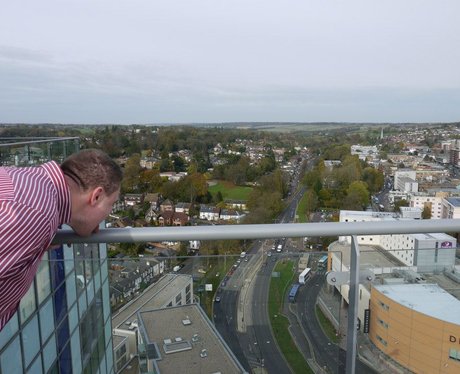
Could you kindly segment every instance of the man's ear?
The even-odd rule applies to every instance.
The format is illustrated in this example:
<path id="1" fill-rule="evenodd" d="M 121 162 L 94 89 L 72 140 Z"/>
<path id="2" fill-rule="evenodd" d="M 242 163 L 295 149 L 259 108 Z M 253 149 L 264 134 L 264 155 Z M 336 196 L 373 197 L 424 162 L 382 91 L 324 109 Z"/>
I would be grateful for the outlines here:
<path id="1" fill-rule="evenodd" d="M 97 205 L 101 200 L 103 197 L 104 193 L 104 189 L 101 187 L 97 187 L 93 189 L 90 195 L 90 205 L 93 206 Z"/>

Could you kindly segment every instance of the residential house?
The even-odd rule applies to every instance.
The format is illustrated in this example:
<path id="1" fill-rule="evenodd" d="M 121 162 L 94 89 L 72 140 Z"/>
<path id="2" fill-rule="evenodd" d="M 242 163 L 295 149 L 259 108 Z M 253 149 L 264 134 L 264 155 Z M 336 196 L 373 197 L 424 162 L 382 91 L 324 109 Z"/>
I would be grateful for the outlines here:
<path id="1" fill-rule="evenodd" d="M 173 212 L 174 210 L 174 204 L 168 199 L 166 199 L 166 200 L 162 202 L 160 206 L 160 210 L 163 214 L 163 212 L 169 211 Z"/>
<path id="2" fill-rule="evenodd" d="M 159 214 L 158 221 L 161 227 L 162 226 L 183 226 L 187 224 L 189 220 L 189 216 L 184 213 L 170 211 L 166 211 Z"/>
<path id="3" fill-rule="evenodd" d="M 158 210 L 160 206 L 162 199 L 161 195 L 158 193 L 147 193 L 145 196 L 144 200 L 145 202 L 149 202 L 153 208 L 153 209 Z"/>
<path id="4" fill-rule="evenodd" d="M 239 222 L 243 216 L 238 211 L 229 209 L 222 209 L 220 213 L 220 219 L 226 221 L 235 221 Z"/>
<path id="5" fill-rule="evenodd" d="M 225 199 L 224 202 L 228 207 L 241 210 L 246 211 L 247 209 L 246 201 L 242 200 L 235 200 Z"/>
<path id="6" fill-rule="evenodd" d="M 132 206 L 142 204 L 144 200 L 144 195 L 142 194 L 125 194 L 124 197 L 124 199 L 126 206 Z"/>
<path id="7" fill-rule="evenodd" d="M 200 211 L 199 218 L 201 219 L 205 219 L 211 221 L 218 221 L 219 219 L 220 209 L 214 206 L 201 205 L 200 207 Z"/>
<path id="8" fill-rule="evenodd" d="M 184 213 L 188 215 L 190 215 L 190 212 L 192 204 L 191 203 L 179 202 L 178 202 L 175 207 L 175 212 L 180 213 Z"/>

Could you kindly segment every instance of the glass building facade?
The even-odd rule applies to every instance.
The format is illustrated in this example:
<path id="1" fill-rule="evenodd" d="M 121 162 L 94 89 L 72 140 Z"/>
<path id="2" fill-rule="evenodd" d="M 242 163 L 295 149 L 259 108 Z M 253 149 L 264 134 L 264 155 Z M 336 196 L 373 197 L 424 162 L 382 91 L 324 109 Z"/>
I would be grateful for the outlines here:
<path id="1" fill-rule="evenodd" d="M 44 256 L 32 285 L 21 301 L 18 311 L 0 333 L 0 374 L 29 373 L 113 373 L 113 354 L 111 328 L 111 317 L 106 244 L 72 244 L 48 251 Z M 11 164 L 11 160 L 18 161 L 18 157 L 8 157 L 2 164 Z M 11 155 L 10 149 L 3 149 L 2 155 Z M 48 149 L 69 147 L 46 145 Z"/>

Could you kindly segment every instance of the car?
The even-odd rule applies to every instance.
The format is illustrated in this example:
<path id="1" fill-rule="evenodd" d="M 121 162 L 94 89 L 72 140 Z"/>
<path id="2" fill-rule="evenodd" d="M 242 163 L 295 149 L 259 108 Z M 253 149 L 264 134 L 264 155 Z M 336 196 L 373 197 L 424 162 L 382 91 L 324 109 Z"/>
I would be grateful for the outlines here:
<path id="1" fill-rule="evenodd" d="M 215 302 L 220 302 L 221 301 L 221 297 L 220 296 L 216 296 L 215 298 Z"/>

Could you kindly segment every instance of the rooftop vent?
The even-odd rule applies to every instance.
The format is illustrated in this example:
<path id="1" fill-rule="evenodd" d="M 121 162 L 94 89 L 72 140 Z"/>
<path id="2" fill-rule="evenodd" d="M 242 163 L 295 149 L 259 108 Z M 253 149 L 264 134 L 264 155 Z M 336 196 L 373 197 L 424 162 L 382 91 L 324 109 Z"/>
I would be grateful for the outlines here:
<path id="1" fill-rule="evenodd" d="M 175 340 L 175 342 L 181 342 L 183 339 L 180 337 L 176 337 Z"/>
<path id="2" fill-rule="evenodd" d="M 191 323 L 192 323 L 190 319 L 186 318 L 188 319 L 183 319 L 182 322 L 184 326 L 191 325 Z"/>
<path id="3" fill-rule="evenodd" d="M 194 334 L 193 334 L 192 338 L 192 342 L 198 342 L 200 340 L 200 336 L 196 333 Z"/>
<path id="4" fill-rule="evenodd" d="M 207 351 L 206 349 L 202 349 L 200 353 L 200 357 L 203 358 L 207 357 L 208 353 L 207 355 Z"/>

